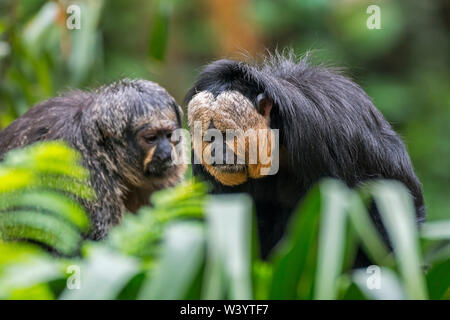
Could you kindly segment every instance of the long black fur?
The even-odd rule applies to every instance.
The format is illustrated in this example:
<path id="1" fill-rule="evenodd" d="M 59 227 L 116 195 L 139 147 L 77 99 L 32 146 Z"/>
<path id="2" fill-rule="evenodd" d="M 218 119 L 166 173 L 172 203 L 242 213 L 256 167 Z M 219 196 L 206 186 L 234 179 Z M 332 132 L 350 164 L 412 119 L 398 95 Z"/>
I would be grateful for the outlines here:
<path id="1" fill-rule="evenodd" d="M 207 173 L 201 165 L 193 164 L 193 173 L 211 182 L 214 193 L 243 192 L 249 193 L 255 201 L 263 256 L 265 256 L 281 237 L 290 214 L 310 187 L 324 176 L 338 178 L 346 182 L 348 186 L 353 187 L 367 180 L 380 178 L 393 179 L 400 181 L 408 187 L 414 199 L 418 224 L 426 219 L 421 186 L 414 172 L 409 156 L 403 143 L 366 94 L 359 86 L 338 72 L 322 66 L 314 66 L 305 58 L 298 60 L 291 54 L 285 55 L 276 55 L 267 58 L 262 64 L 256 65 L 229 60 L 220 60 L 207 65 L 200 74 L 195 84 L 186 95 L 185 101 L 187 104 L 198 91 L 209 91 L 216 96 L 223 91 L 236 90 L 255 103 L 258 94 L 264 93 L 273 100 L 274 104 L 271 113 L 271 128 L 280 130 L 280 145 L 288 151 L 287 167 L 281 167 L 276 175 L 248 181 L 241 185 L 234 187 L 223 186 Z M 381 232 L 384 232 L 375 207 L 372 211 L 374 220 Z"/>

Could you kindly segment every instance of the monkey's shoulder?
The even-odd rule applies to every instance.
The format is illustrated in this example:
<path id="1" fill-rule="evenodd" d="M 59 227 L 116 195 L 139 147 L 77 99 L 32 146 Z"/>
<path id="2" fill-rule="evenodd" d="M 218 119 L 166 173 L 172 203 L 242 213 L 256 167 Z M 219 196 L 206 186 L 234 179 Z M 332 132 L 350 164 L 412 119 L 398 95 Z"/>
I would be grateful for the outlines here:
<path id="1" fill-rule="evenodd" d="M 34 106 L 24 114 L 14 121 L 0 133 L 0 156 L 12 149 L 21 147 L 42 141 L 62 139 L 68 142 L 73 138 L 74 132 L 73 128 L 78 126 L 81 119 L 81 114 L 86 104 L 85 103 L 77 104 L 77 102 L 82 102 L 79 97 L 72 102 L 73 95 L 70 97 L 58 97 L 49 99 Z"/>

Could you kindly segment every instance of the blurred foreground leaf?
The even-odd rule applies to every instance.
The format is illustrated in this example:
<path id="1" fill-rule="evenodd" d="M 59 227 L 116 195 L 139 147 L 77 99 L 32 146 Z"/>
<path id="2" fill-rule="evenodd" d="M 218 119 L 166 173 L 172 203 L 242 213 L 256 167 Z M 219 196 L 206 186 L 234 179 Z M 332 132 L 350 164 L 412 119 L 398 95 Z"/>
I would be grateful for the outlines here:
<path id="1" fill-rule="evenodd" d="M 391 240 L 396 258 L 407 294 L 410 299 L 426 299 L 427 297 L 424 275 L 421 269 L 421 260 L 418 242 L 418 238 L 417 229 L 415 221 L 415 209 L 410 195 L 408 191 L 403 185 L 398 182 L 392 181 L 380 181 L 373 184 L 371 189 L 376 203 Z"/>
<path id="2" fill-rule="evenodd" d="M 308 194 L 294 213 L 290 221 L 284 237 L 271 255 L 270 260 L 273 265 L 273 274 L 271 287 L 269 293 L 269 299 L 296 299 L 297 297 L 307 299 L 311 297 L 313 288 L 314 278 L 314 267 L 316 263 L 317 251 L 317 236 L 320 214 L 321 196 L 319 187 L 315 186 Z M 301 288 L 299 288 L 299 282 L 301 278 Z"/>
<path id="3" fill-rule="evenodd" d="M 87 259 L 79 265 L 80 269 L 81 283 L 79 289 L 66 289 L 59 298 L 65 300 L 76 300 L 80 299 L 89 300 L 105 300 L 114 299 L 131 278 L 138 272 L 138 261 L 131 257 L 122 255 L 104 248 L 93 246 L 88 249 Z"/>
<path id="4" fill-rule="evenodd" d="M 160 260 L 157 267 L 149 273 L 149 279 L 144 284 L 138 297 L 140 299 L 181 299 L 185 298 L 187 293 L 202 265 L 204 254 L 204 236 L 202 226 L 197 223 L 188 223 L 179 223 L 169 226 L 166 231 L 162 248 Z"/>
<path id="5" fill-rule="evenodd" d="M 346 186 L 340 182 L 333 180 L 325 180 L 320 183 L 321 194 L 323 194 L 321 206 L 320 219 L 320 226 L 317 269 L 316 273 L 314 299 L 336 299 L 338 292 L 338 277 L 341 272 L 344 254 L 344 250 L 346 226 L 347 221 L 346 217 L 348 204 L 349 191 Z"/>
<path id="6" fill-rule="evenodd" d="M 84 209 L 72 198 L 85 199 L 92 199 L 95 193 L 89 186 L 89 173 L 81 164 L 81 156 L 64 143 L 54 142 L 38 143 L 22 149 L 13 150 L 5 155 L 5 159 L 0 165 L 0 237 L 5 240 L 31 240 L 43 244 L 64 254 L 71 255 L 77 252 L 82 240 L 82 233 L 88 231 L 90 223 Z"/>
<path id="7" fill-rule="evenodd" d="M 208 247 L 208 253 L 204 278 L 205 284 L 202 294 L 202 298 L 207 299 L 218 299 L 226 297 L 230 299 L 251 299 L 253 295 L 251 283 L 251 249 L 252 227 L 252 207 L 251 200 L 248 196 L 241 194 L 235 195 L 225 195 L 215 196 L 209 200 L 206 207 L 208 227 L 207 241 Z"/>

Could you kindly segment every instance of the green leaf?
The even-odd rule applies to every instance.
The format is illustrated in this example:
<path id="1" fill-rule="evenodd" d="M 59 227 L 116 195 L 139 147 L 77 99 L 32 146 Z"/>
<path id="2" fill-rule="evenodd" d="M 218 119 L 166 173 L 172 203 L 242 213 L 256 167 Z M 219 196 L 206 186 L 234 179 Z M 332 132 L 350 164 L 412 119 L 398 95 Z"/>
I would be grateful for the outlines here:
<path id="1" fill-rule="evenodd" d="M 196 182 L 193 180 L 189 180 L 182 183 L 175 187 L 157 192 L 152 195 L 151 200 L 152 204 L 158 207 L 183 207 L 184 201 L 200 198 L 202 201 L 207 191 L 207 187 L 204 183 Z"/>
<path id="2" fill-rule="evenodd" d="M 81 25 L 80 29 L 71 30 L 72 36 L 72 48 L 70 57 L 68 62 L 68 66 L 70 71 L 72 84 L 78 85 L 85 80 L 94 63 L 98 48 L 97 44 L 100 40 L 100 35 L 97 27 L 100 20 L 103 4 L 103 0 L 92 0 L 90 1 L 84 1 L 79 3 L 81 10 Z"/>
<path id="3" fill-rule="evenodd" d="M 37 241 L 53 248 L 64 254 L 70 255 L 75 253 L 78 248 L 81 238 L 80 234 L 66 222 L 62 221 L 56 217 L 35 211 L 19 210 L 18 211 L 3 213 L 0 214 L 0 236 L 5 240 L 10 240 L 25 239 Z"/>
<path id="4" fill-rule="evenodd" d="M 51 2 L 46 2 L 40 10 L 26 26 L 24 32 L 23 37 L 26 43 L 31 46 L 35 49 L 39 42 L 42 38 L 47 33 L 49 28 L 54 24 L 60 9 L 57 3 Z"/>
<path id="5" fill-rule="evenodd" d="M 430 296 L 429 298 L 433 300 L 442 299 L 450 299 L 450 259 L 448 259 L 436 264 L 427 272 L 426 279 L 427 285 L 429 292 Z"/>
<path id="6" fill-rule="evenodd" d="M 108 236 L 107 243 L 111 246 L 124 253 L 142 257 L 153 257 L 158 247 L 158 243 L 164 230 L 166 224 L 176 219 L 202 218 L 203 214 L 203 210 L 206 188 L 204 184 L 188 181 L 170 189 L 162 190 L 153 194 L 151 200 L 153 207 L 145 207 L 140 210 L 137 215 L 126 215 L 120 225 L 112 230 Z"/>
<path id="7" fill-rule="evenodd" d="M 42 283 L 29 287 L 25 288 L 21 288 L 13 290 L 10 295 L 9 300 L 54 300 L 55 296 L 50 287 L 47 283 Z"/>
<path id="8" fill-rule="evenodd" d="M 376 263 L 380 265 L 393 265 L 393 260 L 389 255 L 389 251 L 370 218 L 369 213 L 362 201 L 358 193 L 352 192 L 350 195 L 349 214 L 349 218 L 369 258 Z"/>
<path id="9" fill-rule="evenodd" d="M 404 300 L 406 297 L 401 283 L 396 274 L 387 268 L 381 268 L 377 266 L 371 266 L 365 270 L 361 269 L 354 271 L 352 277 L 354 282 L 360 290 L 368 299 L 383 300 Z"/>
<path id="10" fill-rule="evenodd" d="M 433 240 L 450 240 L 450 220 L 443 220 L 439 221 L 434 221 L 425 223 L 421 228 L 421 233 L 420 234 L 422 238 Z"/>
<path id="11" fill-rule="evenodd" d="M 427 246 L 425 247 L 424 252 L 424 261 L 426 265 L 433 265 L 437 263 L 441 262 L 445 260 L 450 259 L 450 242 L 446 240 L 442 241 L 438 241 L 431 243 Z"/>
<path id="12" fill-rule="evenodd" d="M 418 242 L 417 230 L 415 220 L 415 209 L 410 195 L 408 191 L 401 183 L 394 181 L 379 181 L 372 184 L 371 190 L 385 226 L 391 240 L 396 260 L 400 270 L 407 295 L 411 299 L 427 299 L 427 294 L 424 276 L 421 270 L 421 260 Z"/>
<path id="13" fill-rule="evenodd" d="M 12 167 L 16 168 L 33 170 L 37 172 L 58 175 L 63 175 L 74 179 L 81 180 L 88 178 L 89 173 L 85 168 L 80 165 L 81 157 L 78 152 L 70 148 L 65 142 L 59 141 L 49 141 L 51 142 L 37 143 L 25 148 L 13 150 L 6 155 L 3 165 L 7 167 Z"/>
<path id="14" fill-rule="evenodd" d="M 254 300 L 264 300 L 269 298 L 269 292 L 271 284 L 273 272 L 271 264 L 263 261 L 255 260 L 253 264 L 253 272 Z"/>
<path id="15" fill-rule="evenodd" d="M 139 272 L 139 266 L 138 261 L 131 257 L 121 255 L 106 248 L 93 245 L 89 250 L 86 259 L 80 266 L 81 278 L 81 285 L 80 289 L 72 289 L 66 288 L 59 298 L 63 300 L 106 300 L 115 299 L 128 282 Z"/>
<path id="16" fill-rule="evenodd" d="M 65 142 L 59 141 L 50 141 L 52 142 L 37 143 L 22 149 L 16 149 L 9 152 L 5 155 L 5 159 L 0 166 L 0 179 L 4 182 L 0 186 L 0 193 L 5 192 L 14 191 L 25 188 L 47 188 L 59 190 L 70 193 L 80 198 L 89 200 L 94 198 L 95 194 L 89 183 L 89 171 L 81 165 L 81 157 L 78 152 L 70 148 Z"/>
<path id="17" fill-rule="evenodd" d="M 38 287 L 42 294 L 45 292 L 46 296 L 33 296 L 33 298 L 50 298 L 48 290 L 47 282 L 64 277 L 60 261 L 52 259 L 46 252 L 41 250 L 39 247 L 28 244 L 10 243 L 6 243 L 0 242 L 0 298 L 5 299 L 32 298 L 32 293 L 28 291 Z"/>
<path id="18" fill-rule="evenodd" d="M 16 299 L 18 294 L 17 290 L 21 289 L 26 290 L 40 284 L 45 285 L 47 282 L 64 277 L 60 267 L 60 266 L 56 260 L 44 259 L 36 259 L 25 264 L 18 264 L 9 266 L 3 269 L 0 278 L 0 296 L 6 297 L 15 295 Z"/>
<path id="19" fill-rule="evenodd" d="M 219 299 L 225 296 L 230 299 L 251 299 L 253 295 L 251 283 L 251 250 L 252 228 L 252 204 L 251 199 L 246 195 L 240 194 L 238 195 L 222 195 L 212 197 L 207 203 L 206 208 L 208 227 L 207 241 L 208 247 L 208 253 L 205 271 L 204 286 L 202 294 L 202 298 L 207 299 Z"/>
<path id="20" fill-rule="evenodd" d="M 198 223 L 175 223 L 167 228 L 164 238 L 164 242 L 159 263 L 155 270 L 150 272 L 148 280 L 144 284 L 138 296 L 138 299 L 183 299 L 186 295 L 201 267 L 203 263 L 204 255 L 204 236 L 202 226 Z"/>
<path id="21" fill-rule="evenodd" d="M 87 231 L 90 225 L 90 222 L 88 217 L 81 206 L 73 200 L 57 192 L 45 190 L 29 190 L 14 194 L 0 195 L 0 210 L 3 211 L 20 207 L 33 208 L 38 211 L 43 211 L 41 210 L 49 211 L 65 219 L 69 222 L 72 223 L 82 231 Z"/>
<path id="22" fill-rule="evenodd" d="M 349 191 L 345 185 L 335 180 L 325 180 L 320 183 L 320 189 L 323 196 L 321 205 L 319 241 L 318 250 L 319 248 L 314 297 L 316 299 L 336 299 L 338 294 L 338 277 L 341 272 L 343 263 L 346 225 L 346 216 L 348 204 Z"/>
<path id="23" fill-rule="evenodd" d="M 30 185 L 33 181 L 33 175 L 30 171 L 21 169 L 13 168 L 4 168 L 0 166 L 0 181 L 2 182 L 0 185 L 0 194 L 14 191 L 25 188 Z"/>
<path id="24" fill-rule="evenodd" d="M 284 299 L 311 298 L 310 294 L 314 280 L 314 275 L 311 271 L 311 262 L 315 263 L 316 259 L 317 241 L 317 236 L 320 212 L 321 197 L 319 187 L 315 186 L 308 194 L 296 210 L 291 219 L 284 237 L 271 255 L 270 260 L 273 265 L 273 272 L 272 283 L 269 295 L 269 299 Z M 302 279 L 302 285 L 307 288 L 303 290 L 304 294 L 298 296 L 297 292 L 300 279 Z"/>

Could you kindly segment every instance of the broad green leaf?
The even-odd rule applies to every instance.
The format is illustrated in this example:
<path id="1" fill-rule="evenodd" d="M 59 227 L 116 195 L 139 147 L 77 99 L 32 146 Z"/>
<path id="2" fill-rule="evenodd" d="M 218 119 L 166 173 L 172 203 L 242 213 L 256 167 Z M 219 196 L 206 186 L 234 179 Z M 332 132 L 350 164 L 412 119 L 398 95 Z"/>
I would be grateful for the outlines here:
<path id="1" fill-rule="evenodd" d="M 138 296 L 138 299 L 158 299 L 162 300 L 169 299 L 183 299 L 186 295 L 200 269 L 203 264 L 204 256 L 204 233 L 202 227 L 199 223 L 175 223 L 167 228 L 163 241 L 160 260 L 154 271 L 151 271 Z"/>
<path id="2" fill-rule="evenodd" d="M 421 232 L 420 234 L 422 238 L 433 240 L 450 240 L 450 220 L 443 220 L 439 221 L 434 221 L 425 223 L 421 228 Z"/>
<path id="3" fill-rule="evenodd" d="M 424 252 L 424 263 L 429 266 L 443 261 L 446 260 L 450 259 L 450 242 L 445 240 L 443 241 L 434 242 L 425 247 Z"/>
<path id="4" fill-rule="evenodd" d="M 9 298 L 11 300 L 54 300 L 55 296 L 50 287 L 47 281 L 44 283 L 39 284 L 29 287 L 25 288 L 21 288 L 13 290 Z"/>
<path id="5" fill-rule="evenodd" d="M 269 296 L 269 299 L 285 299 L 310 298 L 310 292 L 312 288 L 314 280 L 314 275 L 311 271 L 311 263 L 313 268 L 316 260 L 317 240 L 318 227 L 320 214 L 321 194 L 318 186 L 315 186 L 308 194 L 294 213 L 289 223 L 284 237 L 271 255 L 270 260 L 273 265 L 273 272 L 272 283 Z M 300 278 L 302 281 L 302 285 L 308 287 L 304 295 L 298 295 L 298 289 Z"/>
<path id="6" fill-rule="evenodd" d="M 69 222 L 72 223 L 82 231 L 86 231 L 89 227 L 90 223 L 89 219 L 81 206 L 73 200 L 57 192 L 46 190 L 29 190 L 13 194 L 0 195 L 0 210 L 10 210 L 21 207 L 32 208 L 38 211 L 44 210 L 49 211 L 65 219 Z"/>
<path id="7" fill-rule="evenodd" d="M 342 269 L 343 272 L 352 268 L 355 266 L 355 260 L 358 255 L 359 245 L 360 247 L 360 242 L 357 234 L 354 228 L 350 223 L 350 221 L 348 220 L 344 243 L 344 251 Z M 350 191 L 350 196 L 354 192 Z M 348 212 L 347 210 L 347 215 L 349 215 Z"/>
<path id="8" fill-rule="evenodd" d="M 338 299 L 341 300 L 367 300 L 363 293 L 361 291 L 355 283 L 353 279 L 351 274 L 350 274 L 345 273 L 340 276 L 338 281 L 339 283 L 339 295 Z"/>
<path id="9" fill-rule="evenodd" d="M 83 180 L 87 178 L 89 173 L 85 168 L 80 165 L 81 158 L 78 152 L 72 149 L 65 143 L 61 141 L 50 141 L 52 142 L 37 143 L 25 148 L 13 150 L 6 155 L 3 165 L 16 168 L 32 170 L 41 173 L 58 175 L 62 175 L 79 180 Z"/>
<path id="10" fill-rule="evenodd" d="M 381 265 L 392 265 L 393 261 L 389 255 L 389 251 L 370 218 L 369 213 L 362 201 L 358 193 L 352 192 L 350 195 L 350 200 L 348 212 L 349 212 L 349 218 L 354 228 L 358 235 L 362 245 L 370 259 L 375 262 Z"/>
<path id="11" fill-rule="evenodd" d="M 8 296 L 14 295 L 17 289 L 27 289 L 39 284 L 44 284 L 49 281 L 61 278 L 64 276 L 58 263 L 58 261 L 49 259 L 36 258 L 21 264 L 14 264 L 10 265 L 5 268 L 2 268 L 0 279 L 0 297 L 12 298 Z"/>
<path id="12" fill-rule="evenodd" d="M 318 259 L 315 286 L 314 299 L 336 299 L 338 293 L 337 280 L 342 268 L 344 253 L 345 236 L 347 219 L 346 218 L 348 203 L 349 191 L 345 185 L 335 180 L 325 180 L 320 183 L 320 189 L 322 196 L 320 225 L 318 250 Z"/>
<path id="13" fill-rule="evenodd" d="M 131 257 L 122 255 L 116 252 L 111 251 L 106 248 L 93 245 L 88 251 L 87 258 L 80 264 L 81 282 L 79 289 L 72 289 L 66 288 L 59 298 L 63 300 L 106 300 L 115 299 L 120 292 L 135 274 L 139 273 L 139 266 L 138 261 Z"/>
<path id="14" fill-rule="evenodd" d="M 78 248 L 81 240 L 80 234 L 71 226 L 66 222 L 53 216 L 35 211 L 27 210 L 17 210 L 19 211 L 0 213 L 0 237 L 6 240 L 10 240 L 25 239 L 37 241 L 56 249 L 60 252 L 67 255 L 74 254 Z"/>
<path id="15" fill-rule="evenodd" d="M 57 3 L 53 2 L 48 2 L 43 5 L 41 9 L 27 25 L 24 31 L 23 37 L 26 43 L 34 48 L 39 44 L 39 40 L 45 35 L 51 25 L 55 23 L 58 14 L 60 9 Z"/>
<path id="16" fill-rule="evenodd" d="M 156 206 L 160 207 L 164 207 L 183 206 L 184 201 L 199 198 L 203 198 L 207 191 L 207 187 L 204 183 L 196 182 L 192 180 L 184 182 L 173 188 L 167 189 L 161 192 L 157 192 L 153 194 L 151 198 L 151 202 Z"/>
<path id="17" fill-rule="evenodd" d="M 381 268 L 377 266 L 369 266 L 366 270 L 360 269 L 354 271 L 352 277 L 354 282 L 360 290 L 368 299 L 383 300 L 404 300 L 406 297 L 401 282 L 393 271 L 387 268 Z"/>
<path id="18" fill-rule="evenodd" d="M 94 200 L 96 197 L 95 191 L 91 187 L 87 180 L 75 180 L 65 176 L 61 175 L 49 175 L 40 173 L 36 179 L 37 180 L 31 187 L 46 189 L 48 188 L 58 190 L 75 196 L 82 199 L 89 200 Z"/>
<path id="19" fill-rule="evenodd" d="M 272 274 L 273 272 L 271 264 L 262 261 L 256 260 L 253 264 L 253 272 L 254 300 L 261 300 L 268 299 L 272 278 Z"/>
<path id="20" fill-rule="evenodd" d="M 421 260 L 418 242 L 417 230 L 415 220 L 415 209 L 410 195 L 408 191 L 401 183 L 394 181 L 380 181 L 372 184 L 371 190 L 385 226 L 388 232 L 399 268 L 408 298 L 413 299 L 427 299 L 427 294 L 424 276 L 421 267 Z"/>
<path id="21" fill-rule="evenodd" d="M 11 263 L 18 263 L 25 262 L 36 256 L 40 256 L 41 255 L 45 257 L 48 254 L 40 248 L 34 245 L 27 243 L 8 242 L 4 242 L 0 241 L 0 268 L 5 266 Z"/>
<path id="22" fill-rule="evenodd" d="M 427 272 L 426 279 L 428 289 L 429 293 L 429 298 L 433 300 L 442 299 L 450 299 L 450 258 L 443 261 L 437 263 Z"/>
<path id="23" fill-rule="evenodd" d="M 52 259 L 50 255 L 38 247 L 30 244 L 14 243 L 5 243 L 0 241 L 0 299 L 37 298 L 43 298 L 51 296 L 34 296 L 27 290 L 38 290 L 38 286 L 42 294 L 46 292 L 47 282 L 64 277 L 61 269 L 61 264 L 58 260 Z"/>
<path id="24" fill-rule="evenodd" d="M 152 195 L 151 201 L 154 206 L 141 208 L 137 215 L 126 215 L 120 225 L 112 230 L 109 235 L 107 241 L 109 245 L 124 253 L 147 258 L 153 256 L 159 247 L 158 245 L 166 224 L 176 219 L 182 219 L 201 218 L 203 215 L 203 208 L 206 189 L 204 185 L 200 183 L 195 183 L 192 181 L 188 181 L 173 188 L 160 191 Z"/>
<path id="25" fill-rule="evenodd" d="M 78 3 L 80 4 L 81 10 L 81 25 L 80 29 L 71 30 L 72 38 L 72 49 L 68 64 L 71 76 L 71 83 L 77 86 L 85 80 L 94 63 L 98 48 L 96 43 L 100 42 L 100 35 L 97 27 L 100 20 L 103 4 L 103 0 L 91 0 Z"/>
<path id="26" fill-rule="evenodd" d="M 0 166 L 0 194 L 14 191 L 28 187 L 33 181 L 33 176 L 32 172 L 23 169 L 11 168 L 5 168 Z"/>
<path id="27" fill-rule="evenodd" d="M 206 209 L 208 228 L 207 240 L 208 252 L 202 297 L 206 299 L 216 299 L 226 297 L 230 299 L 251 299 L 253 295 L 251 283 L 251 250 L 252 228 L 252 208 L 251 199 L 245 195 L 240 194 L 236 195 L 225 195 L 215 196 L 210 199 L 206 205 Z"/>
<path id="28" fill-rule="evenodd" d="M 81 158 L 78 152 L 70 148 L 66 143 L 59 141 L 50 141 L 52 142 L 37 143 L 22 149 L 13 150 L 6 154 L 5 159 L 0 165 L 0 178 L 2 182 L 0 185 L 0 193 L 5 192 L 15 191 L 26 188 L 30 189 L 37 188 L 53 189 L 63 191 L 87 200 L 94 199 L 95 195 L 89 183 L 89 172 L 81 164 Z"/>

